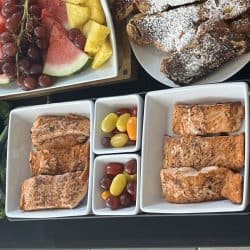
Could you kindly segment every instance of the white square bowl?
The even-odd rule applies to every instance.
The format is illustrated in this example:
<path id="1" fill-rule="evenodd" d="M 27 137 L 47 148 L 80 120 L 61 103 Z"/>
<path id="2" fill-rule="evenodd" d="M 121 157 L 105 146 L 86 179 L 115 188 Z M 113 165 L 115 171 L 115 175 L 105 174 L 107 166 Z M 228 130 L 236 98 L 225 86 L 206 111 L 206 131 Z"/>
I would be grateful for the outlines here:
<path id="1" fill-rule="evenodd" d="M 7 165 L 6 188 L 6 208 L 5 206 L 6 215 L 11 218 L 24 219 L 42 219 L 63 217 L 67 217 L 87 215 L 91 209 L 91 198 L 93 155 L 92 150 L 92 139 L 93 115 L 94 105 L 92 101 L 76 101 L 74 102 L 70 102 L 50 104 L 27 107 L 19 108 L 15 109 L 10 113 L 8 142 Z M 84 200 L 77 208 L 71 209 L 59 209 L 25 212 L 19 209 L 19 203 L 21 191 L 21 186 L 24 180 L 31 177 L 29 166 L 29 154 L 33 147 L 32 146 L 30 131 L 34 121 L 40 115 L 60 115 L 67 114 L 69 113 L 73 113 L 86 116 L 90 119 L 90 164 L 89 177 L 88 192 Z"/>
<path id="2" fill-rule="evenodd" d="M 139 212 L 140 182 L 140 156 L 136 154 L 120 154 L 122 155 L 116 154 L 118 155 L 109 155 L 99 156 L 95 159 L 94 164 L 93 175 L 93 179 L 92 184 L 93 182 L 92 195 L 92 210 L 95 215 L 105 215 L 116 216 L 135 215 Z M 114 162 L 125 163 L 132 159 L 136 159 L 137 163 L 137 189 L 136 202 L 135 206 L 113 210 L 107 207 L 101 197 L 102 190 L 100 187 L 100 181 L 104 175 L 105 173 L 105 165 L 111 162 Z"/>
<path id="3" fill-rule="evenodd" d="M 224 212 L 243 211 L 246 207 L 248 203 L 248 196 L 249 156 L 249 106 L 248 87 L 246 83 L 227 83 L 223 84 L 213 84 L 207 85 L 186 87 L 175 89 L 151 92 L 146 95 L 142 145 L 141 194 L 140 204 L 142 211 L 150 213 L 201 213 Z M 241 101 L 245 106 L 245 118 L 240 132 L 245 132 L 245 167 L 242 173 L 244 176 L 243 200 L 242 204 L 234 204 L 227 200 L 207 202 L 192 204 L 172 204 L 164 200 L 162 193 L 161 187 L 160 170 L 162 169 L 163 149 L 164 135 L 174 135 L 172 131 L 172 118 L 173 108 L 175 103 L 195 104 L 201 104 L 223 102 L 229 101 Z"/>
<path id="4" fill-rule="evenodd" d="M 113 51 L 112 57 L 100 68 L 97 70 L 93 70 L 91 67 L 86 70 L 74 74 L 70 76 L 66 77 L 57 78 L 56 82 L 53 86 L 46 88 L 41 88 L 29 91 L 29 93 L 42 93 L 50 91 L 53 92 L 59 89 L 62 90 L 70 87 L 84 85 L 85 83 L 103 80 L 116 77 L 118 74 L 118 60 L 116 39 L 114 25 L 113 26 L 112 16 L 109 9 L 108 0 L 101 0 L 101 2 L 106 19 L 107 25 L 111 29 L 110 35 L 110 39 Z M 8 96 L 19 95 L 23 94 L 27 92 L 18 87 L 15 82 L 8 84 L 4 85 L 0 85 L 0 96 Z"/>
<path id="5" fill-rule="evenodd" d="M 143 102 L 141 96 L 134 94 L 136 95 L 129 95 L 112 97 L 102 98 L 97 99 L 95 106 L 94 133 L 93 135 L 94 153 L 99 154 L 105 154 L 124 153 L 135 152 L 140 150 L 141 144 L 142 125 L 143 113 Z M 125 146 L 121 148 L 105 148 L 101 143 L 101 139 L 108 135 L 101 131 L 101 125 L 102 121 L 106 115 L 112 112 L 116 112 L 118 110 L 122 108 L 132 108 L 137 106 L 137 137 L 136 144 L 131 146 Z"/>

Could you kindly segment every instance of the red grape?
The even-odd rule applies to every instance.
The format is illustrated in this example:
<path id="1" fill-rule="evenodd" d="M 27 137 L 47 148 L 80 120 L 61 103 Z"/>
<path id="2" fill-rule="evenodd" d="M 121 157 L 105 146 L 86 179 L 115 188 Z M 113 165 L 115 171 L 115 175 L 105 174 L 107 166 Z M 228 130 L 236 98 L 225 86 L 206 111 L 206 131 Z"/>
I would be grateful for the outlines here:
<path id="1" fill-rule="evenodd" d="M 8 74 L 11 72 L 14 72 L 15 68 L 15 64 L 13 63 L 7 62 L 3 64 L 2 69 L 3 73 Z"/>
<path id="2" fill-rule="evenodd" d="M 34 29 L 34 33 L 37 38 L 46 38 L 47 36 L 47 29 L 43 26 L 38 26 Z"/>
<path id="3" fill-rule="evenodd" d="M 120 198 L 120 202 L 123 207 L 129 207 L 127 206 L 131 205 L 132 201 L 131 200 L 131 196 L 125 191 L 121 194 Z"/>
<path id="4" fill-rule="evenodd" d="M 25 72 L 23 73 L 29 72 L 30 66 L 31 68 L 31 63 L 26 59 L 21 59 L 18 64 L 20 71 Z"/>
<path id="5" fill-rule="evenodd" d="M 3 17 L 7 18 L 11 16 L 11 14 L 6 10 L 7 9 L 3 7 L 2 9 L 1 7 L 1 13 Z"/>
<path id="6" fill-rule="evenodd" d="M 30 6 L 29 9 L 29 14 L 34 15 L 36 17 L 40 18 L 41 14 L 41 7 L 39 5 L 35 4 L 34 4 Z"/>
<path id="7" fill-rule="evenodd" d="M 24 79 L 23 83 L 24 85 L 28 90 L 32 90 L 36 88 L 37 86 L 37 80 L 34 78 L 32 77 L 28 77 Z"/>
<path id="8" fill-rule="evenodd" d="M 129 182 L 126 187 L 127 192 L 131 195 L 134 196 L 136 196 L 137 183 L 135 182 Z"/>
<path id="9" fill-rule="evenodd" d="M 75 39 L 77 35 L 81 35 L 81 31 L 80 30 L 76 28 L 73 28 L 68 31 L 68 35 L 69 39 L 73 42 Z"/>
<path id="10" fill-rule="evenodd" d="M 32 61 L 39 61 L 41 58 L 41 54 L 39 49 L 35 47 L 30 47 L 32 48 L 29 48 L 27 53 L 29 57 Z"/>
<path id="11" fill-rule="evenodd" d="M 123 164 L 119 163 L 108 163 L 105 167 L 105 173 L 108 175 L 115 176 L 123 172 L 124 166 Z"/>
<path id="12" fill-rule="evenodd" d="M 106 206 L 113 210 L 118 209 L 121 207 L 120 201 L 119 197 L 111 196 L 107 198 L 106 202 Z"/>
<path id="13" fill-rule="evenodd" d="M 30 70 L 30 74 L 33 75 L 41 74 L 43 70 L 43 66 L 40 64 L 35 64 L 31 66 L 29 72 Z"/>
<path id="14" fill-rule="evenodd" d="M 16 55 L 17 51 L 17 45 L 14 43 L 5 43 L 2 48 L 3 53 L 8 56 L 12 57 L 12 56 Z"/>
<path id="15" fill-rule="evenodd" d="M 2 67 L 2 69 L 3 73 L 4 73 L 9 77 L 13 79 L 14 77 L 15 79 L 16 73 L 16 68 L 14 63 L 4 63 Z"/>
<path id="16" fill-rule="evenodd" d="M 43 50 L 48 48 L 48 44 L 49 46 L 48 41 L 47 39 L 37 39 L 36 43 L 39 48 Z"/>
<path id="17" fill-rule="evenodd" d="M 8 63 L 14 63 L 15 61 L 15 57 L 11 57 L 7 55 L 4 54 L 3 57 L 4 61 Z"/>
<path id="18" fill-rule="evenodd" d="M 106 176 L 102 178 L 100 182 L 101 189 L 102 188 L 105 190 L 109 190 L 110 187 L 112 182 L 112 178 L 108 176 Z"/>
<path id="19" fill-rule="evenodd" d="M 79 35 L 77 35 L 74 41 L 74 45 L 78 48 L 82 50 L 84 49 L 85 41 L 86 43 L 86 38 L 81 34 Z"/>
<path id="20" fill-rule="evenodd" d="M 11 33 L 6 31 L 6 32 L 1 33 L 0 36 L 0 42 L 3 44 L 8 42 L 12 42 L 15 41 L 15 37 Z"/>
<path id="21" fill-rule="evenodd" d="M 130 113 L 130 110 L 125 108 L 124 108 L 117 110 L 115 113 L 119 116 L 120 116 L 125 113 Z"/>
<path id="22" fill-rule="evenodd" d="M 133 160 L 131 160 L 125 163 L 124 168 L 125 172 L 126 172 L 131 175 L 132 175 L 136 174 L 137 170 L 137 162 L 134 158 Z"/>
<path id="23" fill-rule="evenodd" d="M 111 138 L 109 137 L 103 137 L 101 141 L 102 145 L 105 147 L 111 147 Z"/>
<path id="24" fill-rule="evenodd" d="M 13 15 L 6 19 L 6 24 L 5 22 L 6 29 L 13 33 L 16 33 L 17 29 L 18 31 L 20 19 L 19 18 L 17 15 L 13 14 Z"/>
<path id="25" fill-rule="evenodd" d="M 53 83 L 53 81 L 51 77 L 47 75 L 43 74 L 39 77 L 38 82 L 41 87 L 48 87 L 52 85 Z"/>
<path id="26" fill-rule="evenodd" d="M 10 15 L 14 13 L 16 11 L 17 7 L 17 5 L 12 3 L 13 2 L 7 2 L 9 1 L 5 2 L 4 3 L 2 8 L 4 8 L 6 12 L 10 13 Z"/>

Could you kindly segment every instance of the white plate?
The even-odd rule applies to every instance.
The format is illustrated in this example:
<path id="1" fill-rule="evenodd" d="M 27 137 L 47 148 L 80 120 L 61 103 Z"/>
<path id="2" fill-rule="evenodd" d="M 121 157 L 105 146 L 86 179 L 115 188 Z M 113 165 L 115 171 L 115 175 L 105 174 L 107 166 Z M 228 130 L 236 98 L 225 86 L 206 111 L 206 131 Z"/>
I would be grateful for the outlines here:
<path id="1" fill-rule="evenodd" d="M 249 188 L 248 184 L 249 168 L 249 107 L 248 86 L 244 83 L 223 83 L 221 84 L 215 84 L 177 88 L 160 91 L 150 92 L 146 95 L 143 131 L 141 169 L 141 196 L 140 203 L 142 211 L 150 213 L 202 213 L 243 211 L 246 207 L 248 203 L 248 194 Z M 245 106 L 245 118 L 239 132 L 245 132 L 245 167 L 242 173 L 244 177 L 243 200 L 242 204 L 234 204 L 227 200 L 206 202 L 194 204 L 175 204 L 169 203 L 163 199 L 161 187 L 160 172 L 162 168 L 164 134 L 173 135 L 172 128 L 172 116 L 174 104 L 179 102 L 189 104 L 201 104 L 210 103 L 225 102 L 227 101 L 241 101 Z"/>
<path id="2" fill-rule="evenodd" d="M 101 98 L 97 99 L 95 105 L 95 112 L 93 140 L 94 149 L 94 153 L 99 154 L 105 154 L 122 153 L 135 152 L 139 150 L 141 146 L 142 123 L 143 111 L 143 101 L 140 95 L 123 95 L 125 96 L 120 96 Z M 122 108 L 132 108 L 137 106 L 137 138 L 135 146 L 125 146 L 121 148 L 105 148 L 101 143 L 102 138 L 108 135 L 101 131 L 101 123 L 105 116 L 111 112 L 115 112 Z"/>
<path id="3" fill-rule="evenodd" d="M 162 73 L 160 71 L 160 66 L 162 61 L 164 57 L 164 52 L 157 51 L 153 46 L 143 47 L 139 46 L 131 42 L 131 46 L 135 55 L 137 59 L 141 65 L 147 72 L 149 74 L 155 79 L 165 85 L 172 87 L 180 87 L 169 79 Z M 250 60 L 250 53 L 248 53 L 239 57 L 238 57 L 231 61 L 223 65 L 217 70 L 216 70 L 195 83 L 196 84 L 205 84 L 217 82 L 222 82 L 226 80 L 235 74 L 243 68 Z"/>
<path id="4" fill-rule="evenodd" d="M 92 205 L 92 209 L 94 214 L 97 215 L 108 215 L 112 216 L 117 215 L 134 215 L 138 213 L 139 211 L 139 201 L 140 193 L 139 195 L 140 185 L 140 157 L 136 154 L 123 154 L 119 155 L 111 155 L 99 156 L 96 158 L 94 164 L 93 177 L 92 200 L 93 198 Z M 100 187 L 100 181 L 104 175 L 105 171 L 105 165 L 111 162 L 114 162 L 125 163 L 132 159 L 136 159 L 137 163 L 137 191 L 136 202 L 135 206 L 132 206 L 127 208 L 123 208 L 115 210 L 112 210 L 106 207 L 105 203 L 101 197 L 101 193 L 102 191 Z"/>
<path id="5" fill-rule="evenodd" d="M 29 166 L 29 154 L 32 148 L 30 133 L 31 128 L 37 116 L 42 115 L 59 115 L 73 113 L 86 116 L 90 119 L 90 149 L 92 149 L 92 138 L 93 116 L 94 105 L 92 101 L 76 101 L 74 102 L 69 102 L 34 106 L 15 109 L 10 112 L 8 142 L 6 188 L 6 208 L 5 206 L 6 215 L 11 218 L 43 219 L 50 218 L 81 216 L 89 214 L 91 207 L 91 197 L 93 157 L 92 150 L 90 150 L 90 162 L 89 179 L 88 192 L 84 200 L 77 208 L 71 209 L 59 209 L 25 212 L 19 209 L 19 203 L 21 191 L 21 186 L 24 180 L 31 177 Z"/>
<path id="6" fill-rule="evenodd" d="M 115 31 L 112 19 L 107 0 L 101 0 L 102 6 L 106 17 L 107 25 L 111 29 L 110 38 L 113 50 L 113 54 L 109 61 L 105 63 L 102 67 L 97 70 L 93 70 L 89 68 L 85 71 L 80 72 L 68 77 L 57 78 L 56 82 L 53 86 L 46 88 L 41 88 L 30 91 L 28 93 L 36 93 L 43 92 L 46 90 L 63 89 L 64 87 L 68 87 L 74 85 L 84 84 L 84 83 L 97 81 L 115 77 L 118 75 L 118 65 L 117 48 L 116 44 Z M 0 97 L 7 96 L 15 95 L 25 93 L 28 91 L 24 91 L 21 89 L 14 83 L 3 85 L 0 84 Z"/>

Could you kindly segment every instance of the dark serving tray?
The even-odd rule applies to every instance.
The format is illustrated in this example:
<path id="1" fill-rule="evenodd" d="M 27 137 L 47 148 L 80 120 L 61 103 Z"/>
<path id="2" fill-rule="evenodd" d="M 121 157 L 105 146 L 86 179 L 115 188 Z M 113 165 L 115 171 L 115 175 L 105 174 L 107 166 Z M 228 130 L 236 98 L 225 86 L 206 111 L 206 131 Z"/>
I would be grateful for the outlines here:
<path id="1" fill-rule="evenodd" d="M 142 214 L 134 216 L 114 217 L 89 216 L 81 218 L 45 221 L 20 221 L 10 222 L 6 219 L 0 221 L 0 248 L 12 248 L 24 249 L 31 248 L 86 248 L 137 247 L 191 247 L 212 246 L 245 246 L 250 245 L 250 205 L 244 212 L 232 213 L 200 214 L 165 215 L 151 214 Z M 12 101 L 14 106 L 42 104 L 48 102 L 58 102 L 106 96 L 118 95 L 143 92 L 162 89 L 167 87 L 155 81 L 140 68 L 138 80 L 131 82 L 86 89 L 61 94 L 57 94 L 46 97 L 38 97 L 29 99 Z M 245 68 L 228 81 L 248 81 L 250 78 L 250 63 Z"/>

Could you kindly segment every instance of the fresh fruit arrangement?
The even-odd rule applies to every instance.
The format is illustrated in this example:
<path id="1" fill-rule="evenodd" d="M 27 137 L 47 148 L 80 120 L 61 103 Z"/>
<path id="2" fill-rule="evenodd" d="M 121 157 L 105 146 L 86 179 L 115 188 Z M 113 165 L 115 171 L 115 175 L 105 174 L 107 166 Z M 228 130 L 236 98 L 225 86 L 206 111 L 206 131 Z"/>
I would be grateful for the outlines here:
<path id="1" fill-rule="evenodd" d="M 104 137 L 102 139 L 102 145 L 105 147 L 109 147 L 120 148 L 126 146 L 134 145 L 136 143 L 137 135 L 137 107 L 130 108 L 132 109 L 124 108 L 120 109 L 115 112 L 110 113 L 106 115 L 102 121 L 101 126 L 101 130 L 105 133 L 108 135 Z"/>
<path id="2" fill-rule="evenodd" d="M 105 167 L 105 175 L 100 182 L 100 186 L 103 191 L 101 194 L 102 199 L 104 200 L 107 207 L 114 210 L 121 208 L 129 207 L 134 205 L 136 201 L 137 179 L 137 162 L 134 158 L 124 164 L 116 162 L 108 163 Z"/>
<path id="3" fill-rule="evenodd" d="M 56 77 L 64 77 L 86 69 L 91 65 L 94 70 L 100 67 L 112 56 L 112 47 L 109 39 L 110 29 L 105 25 L 106 21 L 100 0 L 70 0 L 66 1 L 62 0 L 0 0 L 0 84 L 6 84 L 14 80 L 24 90 L 31 90 L 41 87 L 48 87 L 52 85 Z"/>

